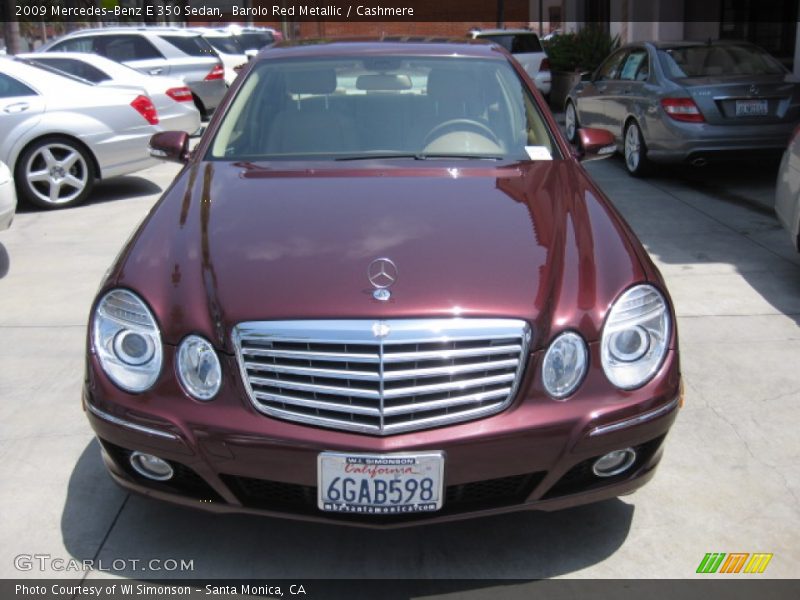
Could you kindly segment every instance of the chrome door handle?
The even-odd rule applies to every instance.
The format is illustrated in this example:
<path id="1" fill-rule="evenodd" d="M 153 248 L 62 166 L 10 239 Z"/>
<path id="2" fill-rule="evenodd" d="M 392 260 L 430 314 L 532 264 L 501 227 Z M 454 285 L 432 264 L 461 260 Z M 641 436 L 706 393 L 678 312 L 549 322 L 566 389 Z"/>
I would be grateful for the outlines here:
<path id="1" fill-rule="evenodd" d="M 153 68 L 155 69 L 151 69 L 147 72 L 151 75 L 159 75 L 163 72 L 163 68 Z"/>
<path id="2" fill-rule="evenodd" d="M 21 102 L 12 104 L 6 106 L 3 110 L 6 113 L 19 113 L 29 109 L 30 105 L 24 102 Z"/>

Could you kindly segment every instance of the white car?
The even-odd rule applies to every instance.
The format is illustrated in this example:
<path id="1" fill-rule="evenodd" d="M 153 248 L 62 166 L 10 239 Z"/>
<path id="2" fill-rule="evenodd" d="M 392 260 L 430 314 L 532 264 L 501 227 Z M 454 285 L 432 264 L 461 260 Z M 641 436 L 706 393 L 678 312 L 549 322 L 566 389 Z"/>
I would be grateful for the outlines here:
<path id="1" fill-rule="evenodd" d="M 0 63 L 0 158 L 12 170 L 19 199 L 28 201 L 42 208 L 58 208 L 75 205 L 86 199 L 96 180 L 127 174 L 156 164 L 148 150 L 150 137 L 161 129 L 156 108 L 150 98 L 137 91 L 92 86 L 78 79 L 58 74 L 3 56 Z"/>
<path id="2" fill-rule="evenodd" d="M 469 32 L 468 37 L 490 41 L 500 45 L 513 55 L 534 82 L 537 88 L 545 97 L 549 96 L 551 88 L 551 74 L 549 61 L 536 33 L 526 29 L 474 29 Z"/>
<path id="3" fill-rule="evenodd" d="M 100 87 L 111 88 L 133 89 L 148 96 L 154 104 L 158 113 L 159 123 L 165 130 L 185 131 L 191 135 L 199 130 L 201 123 L 201 116 L 193 101 L 192 93 L 189 87 L 179 79 L 161 76 L 150 76 L 117 62 L 95 54 L 61 52 L 59 53 L 32 53 L 15 55 L 20 59 L 57 70 L 79 78 Z"/>
<path id="4" fill-rule="evenodd" d="M 206 28 L 202 29 L 194 29 L 190 31 L 198 31 L 202 36 L 213 48 L 222 61 L 225 73 L 224 77 L 226 85 L 230 86 L 233 82 L 238 74 L 237 67 L 242 67 L 248 62 L 249 58 L 233 34 L 229 31 L 220 29 Z"/>
<path id="5" fill-rule="evenodd" d="M 13 179 L 10 171 L 5 163 L 0 162 L 0 231 L 8 229 L 12 222 L 15 214 L 17 201 Z"/>
<path id="6" fill-rule="evenodd" d="M 789 232 L 792 243 L 795 249 L 800 251 L 800 125 L 795 131 L 783 156 L 777 179 L 775 211 L 784 228 Z"/>

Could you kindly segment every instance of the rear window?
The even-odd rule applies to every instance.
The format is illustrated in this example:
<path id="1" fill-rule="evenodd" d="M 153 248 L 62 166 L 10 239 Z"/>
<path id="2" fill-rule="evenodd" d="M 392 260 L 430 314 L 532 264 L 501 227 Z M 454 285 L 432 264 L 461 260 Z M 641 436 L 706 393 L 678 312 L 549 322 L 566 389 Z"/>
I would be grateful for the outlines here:
<path id="1" fill-rule="evenodd" d="M 23 96 L 33 96 L 38 95 L 32 89 L 20 82 L 4 74 L 0 73 L 0 98 L 7 98 Z"/>
<path id="2" fill-rule="evenodd" d="M 477 36 L 481 39 L 489 40 L 502 46 L 508 51 L 514 54 L 534 53 L 543 52 L 543 50 L 537 35 L 533 33 L 526 33 L 524 34 L 494 34 Z"/>
<path id="3" fill-rule="evenodd" d="M 71 52 L 82 52 L 86 53 L 94 51 L 94 37 L 88 36 L 65 40 L 57 43 L 48 51 Z"/>
<path id="4" fill-rule="evenodd" d="M 188 55 L 197 57 L 202 56 L 216 56 L 210 44 L 205 39 L 200 36 L 182 36 L 160 35 L 161 39 L 169 43 Z"/>
<path id="5" fill-rule="evenodd" d="M 35 65 L 42 65 L 73 76 L 94 84 L 111 80 L 111 77 L 104 72 L 97 68 L 80 60 L 63 58 L 56 56 L 51 57 L 45 55 L 28 61 Z"/>
<path id="6" fill-rule="evenodd" d="M 766 52 L 757 47 L 748 45 L 727 45 L 702 45 L 672 48 L 667 48 L 659 51 L 659 59 L 665 72 L 670 79 L 701 77 L 784 74 L 786 71 L 780 63 Z"/>
<path id="7" fill-rule="evenodd" d="M 268 32 L 242 32 L 237 37 L 238 42 L 244 50 L 258 50 L 275 42 L 272 34 Z"/>
<path id="8" fill-rule="evenodd" d="M 227 54 L 242 54 L 245 52 L 233 36 L 220 37 L 215 36 L 204 38 L 215 50 Z"/>

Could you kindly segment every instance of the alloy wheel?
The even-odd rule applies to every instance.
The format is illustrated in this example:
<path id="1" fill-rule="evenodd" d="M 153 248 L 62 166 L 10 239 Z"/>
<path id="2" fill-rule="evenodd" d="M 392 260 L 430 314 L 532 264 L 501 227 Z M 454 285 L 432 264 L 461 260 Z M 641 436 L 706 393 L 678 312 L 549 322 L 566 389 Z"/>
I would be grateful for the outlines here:
<path id="1" fill-rule="evenodd" d="M 567 104 L 565 115 L 565 130 L 567 137 L 570 142 L 574 142 L 576 138 L 577 124 L 577 115 L 574 106 L 571 102 Z"/>
<path id="2" fill-rule="evenodd" d="M 32 153 L 26 162 L 24 174 L 30 190 L 43 204 L 56 205 L 62 205 L 72 202 L 82 194 L 89 183 L 90 177 L 89 169 L 86 159 L 77 149 L 67 144 L 52 142 L 41 146 Z"/>
<path id="3" fill-rule="evenodd" d="M 635 173 L 638 169 L 640 165 L 641 155 L 641 139 L 638 127 L 635 123 L 631 123 L 628 128 L 626 133 L 624 145 L 624 154 L 627 168 L 631 173 Z"/>

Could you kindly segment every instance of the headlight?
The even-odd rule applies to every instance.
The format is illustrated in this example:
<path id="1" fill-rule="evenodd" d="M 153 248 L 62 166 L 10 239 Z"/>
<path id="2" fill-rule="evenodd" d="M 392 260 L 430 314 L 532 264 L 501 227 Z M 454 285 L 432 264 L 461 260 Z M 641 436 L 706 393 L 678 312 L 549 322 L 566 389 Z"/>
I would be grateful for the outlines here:
<path id="1" fill-rule="evenodd" d="M 162 365 L 162 347 L 158 327 L 152 314 L 143 301 L 135 294 L 127 290 L 117 289 L 107 293 L 98 304 L 93 317 L 92 330 L 93 347 L 104 371 L 114 383 L 123 389 L 132 392 L 142 392 L 148 389 L 155 383 Z"/>
<path id="2" fill-rule="evenodd" d="M 666 301 L 660 292 L 650 285 L 639 285 L 628 290 L 615 302 L 610 311 L 602 334 L 601 347 L 602 366 L 607 377 L 616 386 L 623 389 L 632 389 L 642 386 L 655 374 L 665 357 L 668 346 L 670 331 L 670 316 Z"/>
<path id="3" fill-rule="evenodd" d="M 215 351 L 210 342 L 201 337 L 194 335 L 189 335 L 181 342 L 178 352 L 177 368 L 180 381 L 188 393 L 199 400 L 210 400 L 216 395 L 221 383 L 221 366 Z"/>
<path id="4" fill-rule="evenodd" d="M 584 377 L 588 364 L 588 355 L 585 343 L 579 334 L 571 332 L 565 332 L 556 338 L 549 347 L 545 355 L 542 368 L 543 382 L 546 390 L 553 398 L 560 399 L 570 395 L 577 387 Z"/>

